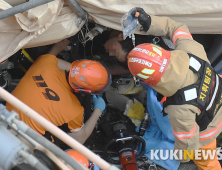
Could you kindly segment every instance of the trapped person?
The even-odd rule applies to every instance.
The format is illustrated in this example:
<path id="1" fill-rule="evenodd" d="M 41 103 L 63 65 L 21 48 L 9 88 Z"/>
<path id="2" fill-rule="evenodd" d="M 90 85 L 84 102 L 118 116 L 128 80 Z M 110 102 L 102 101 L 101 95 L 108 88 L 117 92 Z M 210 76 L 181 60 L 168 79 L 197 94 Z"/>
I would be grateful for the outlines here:
<path id="1" fill-rule="evenodd" d="M 92 132 L 105 107 L 104 99 L 96 95 L 105 91 L 111 83 L 111 76 L 106 68 L 98 62 L 90 60 L 81 60 L 70 63 L 64 61 L 56 58 L 56 56 L 50 54 L 46 54 L 39 57 L 26 73 L 12 93 L 16 97 L 47 119 L 57 126 L 67 125 L 69 130 L 68 134 L 81 143 L 85 142 Z M 87 92 L 93 94 L 93 98 L 94 110 L 90 118 L 84 124 L 84 109 L 74 92 L 79 92 L 77 91 Z M 8 103 L 6 103 L 6 107 L 9 111 L 14 110 L 19 114 L 19 118 L 36 131 L 43 135 L 47 135 L 47 130 L 34 121 L 25 114 L 18 110 Z"/>
<path id="2" fill-rule="evenodd" d="M 124 63 L 126 57 L 128 53 L 132 50 L 134 46 L 133 47 L 132 39 L 128 37 L 124 40 L 123 37 L 123 33 L 119 31 L 112 31 L 109 38 L 104 44 L 105 51 L 108 53 L 108 56 L 113 57 L 115 57 L 119 62 L 113 65 L 109 66 L 109 69 L 112 75 L 119 75 L 126 74 L 130 74 L 130 72 L 126 63 Z M 137 34 L 135 36 L 135 45 L 138 45 L 144 43 L 151 43 L 154 38 L 154 36 L 141 35 Z"/>
<path id="3" fill-rule="evenodd" d="M 92 41 L 87 41 L 83 47 L 81 44 L 79 46 L 78 58 L 79 57 L 86 59 L 93 59 L 93 56 L 100 56 L 101 60 L 106 59 L 109 57 L 113 57 L 119 60 L 120 62 L 117 63 L 108 67 L 112 75 L 130 74 L 130 73 L 127 67 L 127 64 L 125 65 L 121 62 L 122 58 L 124 59 L 125 57 L 133 48 L 132 40 L 129 38 L 125 38 L 127 39 L 123 40 L 123 33 L 119 31 L 115 30 L 109 30 L 105 31 L 101 34 L 97 35 Z M 75 43 L 81 43 L 82 42 L 78 40 L 79 32 L 73 36 L 54 44 L 50 50 L 47 52 L 56 56 L 61 52 L 71 43 L 71 44 Z M 154 36 L 140 35 L 135 35 L 136 39 L 136 45 L 143 43 L 147 43 L 152 41 L 153 37 Z"/>
<path id="4" fill-rule="evenodd" d="M 166 101 L 164 103 L 164 111 L 168 116 L 172 126 L 172 132 L 176 139 L 174 149 L 177 150 L 188 150 L 191 154 L 191 150 L 195 150 L 199 149 L 204 150 L 216 150 L 216 138 L 221 132 L 222 125 L 221 92 L 221 79 L 211 66 L 206 54 L 202 45 L 194 41 L 188 29 L 185 25 L 176 22 L 167 17 L 160 17 L 149 15 L 141 8 L 137 8 L 133 11 L 133 15 L 138 17 L 139 22 L 142 26 L 142 31 L 149 35 L 162 36 L 171 39 L 175 46 L 175 51 L 168 51 L 158 46 L 147 43 L 136 46 L 128 55 L 127 61 L 130 72 L 144 84 L 144 86 L 151 86 L 159 93 L 167 97 Z M 206 161 L 202 156 L 201 160 L 195 159 L 195 156 L 199 156 L 194 154 L 194 161 L 199 169 L 213 169 L 217 170 L 222 168 L 221 167 L 216 155 L 212 161 L 209 156 Z M 190 159 L 182 159 L 181 162 L 186 162 Z"/>

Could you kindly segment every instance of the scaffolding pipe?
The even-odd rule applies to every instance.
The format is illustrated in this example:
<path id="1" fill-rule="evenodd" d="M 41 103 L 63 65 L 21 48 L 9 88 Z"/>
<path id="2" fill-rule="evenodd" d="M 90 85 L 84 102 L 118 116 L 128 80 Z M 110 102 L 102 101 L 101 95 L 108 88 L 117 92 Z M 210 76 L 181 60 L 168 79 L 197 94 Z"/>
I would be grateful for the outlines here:
<path id="1" fill-rule="evenodd" d="M 55 0 L 33 0 L 15 6 L 11 8 L 1 11 L 0 12 L 0 20 L 14 15 L 20 13 L 21 13 L 30 9 L 50 2 Z M 88 14 L 76 1 L 77 0 L 65 0 L 69 5 L 73 11 L 77 13 L 77 15 L 81 17 L 83 20 L 87 20 L 89 19 L 89 15 Z"/>
<path id="2" fill-rule="evenodd" d="M 87 12 L 75 1 L 77 0 L 66 0 L 66 1 L 73 10 L 73 11 L 77 13 L 78 17 L 79 16 L 84 20 L 88 20 L 89 17 Z"/>
<path id="3" fill-rule="evenodd" d="M 48 3 L 52 1 L 55 1 L 53 0 L 31 0 L 33 1 L 29 1 L 15 6 L 5 10 L 1 11 L 0 12 L 0 20 L 14 15 L 20 13 L 21 13 L 28 10 L 44 4 Z"/>
<path id="4" fill-rule="evenodd" d="M 44 153 L 58 166 L 59 166 L 60 169 L 65 170 L 75 170 L 71 167 L 66 166 L 60 159 L 59 159 L 50 151 L 46 148 L 41 145 L 30 137 L 20 130 L 19 131 L 18 127 L 14 124 L 13 123 L 11 127 L 20 135 L 27 141 L 32 145 L 34 146 L 34 148 L 38 150 L 43 152 Z"/>
<path id="5" fill-rule="evenodd" d="M 80 164 L 75 160 L 74 160 L 60 148 L 58 147 L 50 141 L 31 128 L 26 124 L 24 122 L 17 119 L 15 119 L 11 121 L 14 123 L 15 123 L 18 128 L 19 129 L 30 137 L 37 142 L 43 146 L 48 149 L 56 155 L 61 158 L 70 165 L 73 169 L 80 170 L 88 170 L 81 164 Z"/>
<path id="6" fill-rule="evenodd" d="M 1 87 L 0 88 L 0 97 L 28 116 L 35 121 L 40 125 L 46 129 L 54 135 L 72 148 L 76 150 L 82 154 L 86 157 L 92 162 L 93 162 L 102 169 L 105 170 L 115 169 L 119 169 L 113 166 L 112 166 L 104 160 L 94 153 L 84 146 L 78 142 L 73 138 L 57 127 L 45 118 L 32 109 L 21 101 L 15 97 L 7 91 Z"/>

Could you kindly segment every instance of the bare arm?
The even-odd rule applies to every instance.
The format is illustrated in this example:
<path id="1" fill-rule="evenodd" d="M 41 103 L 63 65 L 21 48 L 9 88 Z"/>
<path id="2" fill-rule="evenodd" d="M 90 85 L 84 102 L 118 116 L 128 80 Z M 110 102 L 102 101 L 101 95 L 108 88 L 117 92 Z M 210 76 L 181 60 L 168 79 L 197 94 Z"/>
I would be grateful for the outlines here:
<path id="1" fill-rule="evenodd" d="M 56 56 L 62 51 L 63 51 L 64 48 L 69 45 L 71 41 L 67 40 L 69 39 L 65 39 L 59 42 L 54 44 L 52 48 L 49 50 L 48 54 L 51 54 Z"/>
<path id="2" fill-rule="evenodd" d="M 51 54 L 57 56 L 64 48 L 70 44 L 70 41 L 67 39 L 65 39 L 53 45 L 53 47 L 49 50 L 48 54 Z M 60 70 L 64 70 L 69 71 L 70 69 L 71 63 L 68 62 L 61 59 L 57 58 L 58 62 L 58 67 Z"/>
<path id="3" fill-rule="evenodd" d="M 60 70 L 64 70 L 69 71 L 71 66 L 71 63 L 68 62 L 64 60 L 57 58 L 58 62 L 58 67 Z"/>
<path id="4" fill-rule="evenodd" d="M 80 131 L 76 132 L 69 133 L 69 135 L 75 139 L 79 142 L 83 144 L 88 138 L 91 134 L 101 114 L 102 113 L 100 109 L 96 108 L 95 108 L 92 115 L 91 116 Z"/>

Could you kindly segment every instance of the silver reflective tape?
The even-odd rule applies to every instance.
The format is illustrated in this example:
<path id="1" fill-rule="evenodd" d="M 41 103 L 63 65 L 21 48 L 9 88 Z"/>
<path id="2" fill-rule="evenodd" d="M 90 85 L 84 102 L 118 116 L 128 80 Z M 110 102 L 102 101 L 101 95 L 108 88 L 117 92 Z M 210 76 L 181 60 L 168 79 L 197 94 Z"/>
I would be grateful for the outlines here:
<path id="1" fill-rule="evenodd" d="M 207 105 L 206 111 L 208 111 L 212 106 L 214 100 L 216 96 L 216 94 L 218 90 L 219 82 L 219 78 L 217 74 L 216 76 L 216 84 L 215 88 L 214 93 L 208 106 Z"/>
<path id="2" fill-rule="evenodd" d="M 192 36 L 191 35 L 185 32 L 181 31 L 177 32 L 174 36 L 172 40 L 174 42 L 175 39 L 177 35 L 184 34 L 190 36 L 191 39 Z"/>
<path id="3" fill-rule="evenodd" d="M 188 64 L 192 67 L 197 71 L 199 70 L 201 66 L 200 62 L 195 59 L 196 58 L 191 57 L 190 60 L 190 64 Z"/>
<path id="4" fill-rule="evenodd" d="M 187 101 L 193 100 L 193 99 L 197 98 L 197 93 L 196 88 L 194 88 L 184 91 L 185 99 Z"/>

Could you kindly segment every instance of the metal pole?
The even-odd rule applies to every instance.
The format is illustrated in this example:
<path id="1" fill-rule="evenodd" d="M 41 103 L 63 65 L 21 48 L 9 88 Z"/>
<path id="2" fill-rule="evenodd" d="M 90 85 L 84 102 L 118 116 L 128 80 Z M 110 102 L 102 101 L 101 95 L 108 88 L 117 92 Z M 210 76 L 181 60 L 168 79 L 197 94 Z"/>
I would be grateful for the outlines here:
<path id="1" fill-rule="evenodd" d="M 2 88 L 0 86 L 0 97 L 2 98 L 9 103 L 32 119 L 40 125 L 46 129 L 54 135 L 72 148 L 76 150 L 82 154 L 86 157 L 92 162 L 93 162 L 102 169 L 105 170 L 109 170 L 111 167 L 111 165 L 97 155 L 81 144 L 73 138 L 57 127 L 45 118 L 32 109 L 21 101 L 8 92 Z M 30 132 L 32 130 L 27 130 L 27 132 Z M 114 167 L 113 167 L 116 170 L 118 169 Z"/>
<path id="2" fill-rule="evenodd" d="M 34 8 L 41 5 L 48 3 L 52 1 L 55 1 L 53 0 L 31 0 L 33 1 L 26 2 L 13 7 L 2 11 L 0 11 L 0 20 L 14 15 L 20 13 L 21 13 L 28 10 L 32 8 Z"/>
<path id="3" fill-rule="evenodd" d="M 66 0 L 66 1 L 69 5 L 77 14 L 79 16 L 84 20 L 87 20 L 89 16 L 87 12 L 75 1 L 77 0 Z"/>

